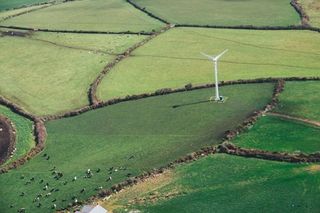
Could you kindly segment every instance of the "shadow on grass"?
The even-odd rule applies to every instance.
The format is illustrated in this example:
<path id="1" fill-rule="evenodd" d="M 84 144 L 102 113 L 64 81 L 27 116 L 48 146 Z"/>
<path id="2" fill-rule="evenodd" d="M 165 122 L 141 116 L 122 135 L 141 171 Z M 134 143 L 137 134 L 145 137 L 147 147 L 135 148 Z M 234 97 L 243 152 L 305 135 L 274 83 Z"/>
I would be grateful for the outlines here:
<path id="1" fill-rule="evenodd" d="M 200 101 L 188 103 L 177 105 L 173 105 L 172 108 L 176 108 L 189 106 L 194 105 L 206 103 L 211 102 L 210 100 L 204 100 Z"/>

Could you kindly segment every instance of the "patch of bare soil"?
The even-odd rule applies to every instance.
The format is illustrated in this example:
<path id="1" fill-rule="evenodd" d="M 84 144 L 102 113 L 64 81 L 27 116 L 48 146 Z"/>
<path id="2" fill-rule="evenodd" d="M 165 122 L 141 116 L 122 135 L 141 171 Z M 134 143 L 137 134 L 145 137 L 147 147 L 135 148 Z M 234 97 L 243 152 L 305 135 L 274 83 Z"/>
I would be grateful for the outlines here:
<path id="1" fill-rule="evenodd" d="M 7 118 L 3 117 L 0 116 L 0 164 L 4 163 L 7 160 L 14 148 L 15 142 L 14 130 L 10 122 Z"/>

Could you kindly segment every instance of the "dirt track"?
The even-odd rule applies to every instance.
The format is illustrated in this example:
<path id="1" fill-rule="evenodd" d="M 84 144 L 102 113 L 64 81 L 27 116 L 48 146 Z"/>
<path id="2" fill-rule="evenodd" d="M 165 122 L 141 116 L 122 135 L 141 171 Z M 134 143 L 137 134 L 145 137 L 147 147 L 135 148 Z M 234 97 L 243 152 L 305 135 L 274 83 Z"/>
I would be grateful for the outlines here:
<path id="1" fill-rule="evenodd" d="M 7 118 L 3 117 L 0 116 L 0 164 L 2 164 L 10 155 L 10 154 L 13 150 L 14 145 L 15 143 L 14 130 L 10 122 Z"/>

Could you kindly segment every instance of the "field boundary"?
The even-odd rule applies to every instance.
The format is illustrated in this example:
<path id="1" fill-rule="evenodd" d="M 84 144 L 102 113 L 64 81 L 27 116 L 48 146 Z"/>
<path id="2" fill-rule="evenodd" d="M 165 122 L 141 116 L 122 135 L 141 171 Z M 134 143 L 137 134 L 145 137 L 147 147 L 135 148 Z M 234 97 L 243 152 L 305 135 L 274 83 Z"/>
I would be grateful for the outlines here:
<path id="1" fill-rule="evenodd" d="M 96 94 L 97 89 L 99 85 L 105 76 L 110 72 L 113 67 L 126 58 L 129 57 L 132 52 L 138 48 L 142 46 L 154 38 L 163 33 L 164 33 L 170 29 L 171 29 L 171 25 L 167 25 L 167 26 L 158 32 L 135 44 L 131 47 L 129 48 L 121 54 L 120 54 L 113 60 L 106 65 L 94 81 L 90 86 L 88 93 L 88 96 L 90 105 L 95 105 L 99 103 L 100 102 L 97 97 Z"/>
<path id="2" fill-rule="evenodd" d="M 301 153 L 297 154 L 284 152 L 274 152 L 262 150 L 254 149 L 248 149 L 239 147 L 229 142 L 224 142 L 218 146 L 217 151 L 219 153 L 223 153 L 227 154 L 240 156 L 248 158 L 255 158 L 274 161 L 277 161 L 293 163 L 313 163 L 320 162 L 320 152 L 316 152 L 311 154 L 305 154 Z"/>
<path id="3" fill-rule="evenodd" d="M 42 115 L 41 120 L 45 121 L 49 121 L 54 120 L 65 118 L 72 117 L 85 113 L 89 111 L 102 108 L 110 105 L 114 105 L 119 103 L 131 101 L 138 100 L 146 98 L 170 94 L 174 93 L 190 91 L 195 90 L 215 87 L 215 84 L 211 83 L 204 84 L 195 86 L 189 85 L 185 85 L 184 87 L 172 89 L 173 88 L 164 88 L 156 90 L 155 92 L 145 93 L 134 95 L 128 95 L 124 97 L 120 98 L 114 98 L 106 101 L 102 101 L 95 104 L 88 105 L 81 108 L 60 114 L 43 116 Z M 249 79 L 245 79 L 226 81 L 222 81 L 218 84 L 221 86 L 224 86 L 241 84 L 264 83 L 274 83 L 280 80 L 289 81 L 320 81 L 320 77 L 289 77 L 285 78 L 267 78 Z"/>
<path id="4" fill-rule="evenodd" d="M 126 0 L 126 2 L 133 6 L 135 8 L 148 15 L 148 16 L 153 18 L 161 22 L 166 24 L 170 24 L 171 23 L 166 20 L 155 15 L 144 8 L 140 7 L 140 6 L 133 2 L 131 1 L 133 0 Z"/>
<path id="5" fill-rule="evenodd" d="M 117 32 L 107 31 L 95 31 L 77 30 L 57 30 L 53 29 L 35 28 L 26 27 L 12 26 L 0 25 L 0 28 L 4 28 L 20 30 L 36 31 L 41 32 L 46 32 L 63 33 L 82 34 L 107 34 L 124 35 L 122 34 L 129 35 L 152 35 L 156 33 L 154 32 L 146 32 L 142 31 L 140 32 L 122 31 Z"/>
<path id="6" fill-rule="evenodd" d="M 320 127 L 320 123 L 319 121 L 311 120 L 306 118 L 298 117 L 294 116 L 281 113 L 275 112 L 269 112 L 266 114 L 273 116 L 281 118 L 288 120 L 296 121 L 301 122 L 305 124 L 311 125 L 315 127 Z"/>
<path id="7" fill-rule="evenodd" d="M 17 137 L 16 134 L 16 128 L 12 121 L 9 118 L 2 115 L 0 115 L 0 121 L 6 125 L 8 127 L 9 131 L 8 130 L 9 138 L 9 142 L 7 150 L 6 156 L 3 157 L 5 158 L 0 159 L 0 166 L 7 161 L 11 157 L 14 152 L 16 144 Z"/>
<path id="8" fill-rule="evenodd" d="M 297 0 L 291 0 L 291 2 L 290 3 L 299 15 L 300 17 L 302 26 L 310 27 L 309 21 L 310 19 L 306 12 L 304 11 L 303 7 L 299 4 Z"/>

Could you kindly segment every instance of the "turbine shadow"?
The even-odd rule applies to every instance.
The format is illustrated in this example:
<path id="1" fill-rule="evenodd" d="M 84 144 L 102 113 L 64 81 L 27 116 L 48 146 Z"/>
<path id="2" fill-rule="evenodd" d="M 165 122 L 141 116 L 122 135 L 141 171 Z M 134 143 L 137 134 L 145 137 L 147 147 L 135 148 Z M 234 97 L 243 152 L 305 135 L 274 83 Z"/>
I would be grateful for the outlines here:
<path id="1" fill-rule="evenodd" d="M 194 105 L 206 103 L 210 102 L 210 100 L 204 100 L 200 101 L 188 103 L 177 105 L 173 105 L 172 108 L 176 108 L 189 106 Z"/>

